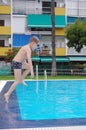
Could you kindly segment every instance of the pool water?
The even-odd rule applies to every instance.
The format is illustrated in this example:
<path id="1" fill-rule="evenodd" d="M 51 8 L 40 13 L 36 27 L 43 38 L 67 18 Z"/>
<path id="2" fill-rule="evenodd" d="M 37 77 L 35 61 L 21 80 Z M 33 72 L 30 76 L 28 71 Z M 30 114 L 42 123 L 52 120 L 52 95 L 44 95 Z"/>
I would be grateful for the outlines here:
<path id="1" fill-rule="evenodd" d="M 24 86 L 20 84 L 16 87 L 16 93 L 20 110 L 22 120 L 38 120 L 55 119 L 61 119 L 78 118 L 86 118 L 86 80 L 54 80 L 50 81 L 26 81 L 26 82 L 28 86 Z"/>

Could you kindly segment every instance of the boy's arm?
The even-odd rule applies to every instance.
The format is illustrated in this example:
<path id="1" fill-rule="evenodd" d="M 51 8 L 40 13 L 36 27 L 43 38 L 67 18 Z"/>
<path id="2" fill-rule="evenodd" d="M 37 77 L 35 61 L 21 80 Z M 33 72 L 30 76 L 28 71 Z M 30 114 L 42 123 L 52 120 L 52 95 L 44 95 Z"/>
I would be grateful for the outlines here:
<path id="1" fill-rule="evenodd" d="M 27 54 L 28 65 L 29 69 L 30 67 L 31 77 L 34 77 L 33 64 L 32 65 L 31 55 L 28 51 Z"/>

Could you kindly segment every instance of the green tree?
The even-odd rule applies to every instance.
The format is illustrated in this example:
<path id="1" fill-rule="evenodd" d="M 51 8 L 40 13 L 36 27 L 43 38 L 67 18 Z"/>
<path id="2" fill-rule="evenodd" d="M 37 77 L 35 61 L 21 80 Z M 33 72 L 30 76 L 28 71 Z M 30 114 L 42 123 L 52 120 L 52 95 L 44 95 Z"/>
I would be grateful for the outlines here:
<path id="1" fill-rule="evenodd" d="M 84 45 L 85 47 L 86 45 L 86 21 L 85 20 L 81 22 L 79 18 L 74 24 L 67 26 L 66 31 L 66 37 L 68 40 L 67 45 L 70 49 L 72 47 L 73 48 L 74 47 L 77 52 L 80 52 Z"/>

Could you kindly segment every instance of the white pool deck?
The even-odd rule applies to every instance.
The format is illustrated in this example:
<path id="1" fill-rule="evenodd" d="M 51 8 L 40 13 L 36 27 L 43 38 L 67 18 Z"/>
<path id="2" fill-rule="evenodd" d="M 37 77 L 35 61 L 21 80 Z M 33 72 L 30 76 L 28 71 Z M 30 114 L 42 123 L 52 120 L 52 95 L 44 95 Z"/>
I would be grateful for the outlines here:
<path id="1" fill-rule="evenodd" d="M 37 128 L 29 128 L 15 129 L 3 129 L 6 130 L 86 130 L 86 126 L 72 126 L 70 127 L 51 127 Z"/>
<path id="2" fill-rule="evenodd" d="M 18 129 L 20 128 L 14 129 L 0 129 L 1 130 L 86 130 L 86 125 L 82 126 L 74 126 L 62 127 L 64 126 L 60 127 L 49 127 L 35 128 L 24 128 Z M 5 85 L 7 81 L 5 80 L 0 80 L 0 92 L 1 92 Z"/>

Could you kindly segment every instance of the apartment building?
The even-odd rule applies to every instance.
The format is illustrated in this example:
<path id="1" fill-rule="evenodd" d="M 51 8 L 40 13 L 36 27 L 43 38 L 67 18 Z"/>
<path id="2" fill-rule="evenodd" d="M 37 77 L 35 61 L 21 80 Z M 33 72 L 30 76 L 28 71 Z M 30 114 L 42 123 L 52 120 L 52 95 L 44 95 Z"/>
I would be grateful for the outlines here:
<path id="1" fill-rule="evenodd" d="M 16 41 L 18 37 L 21 39 L 20 36 L 25 37 L 29 37 L 31 35 L 27 35 L 30 33 L 30 30 L 32 35 L 34 34 L 39 36 L 40 38 L 41 36 L 41 45 L 45 48 L 47 48 L 47 51 L 44 50 L 42 55 L 50 55 L 52 54 L 51 41 L 51 30 L 52 26 L 51 19 L 51 1 L 49 0 L 29 0 L 31 1 L 25 0 L 16 0 L 18 1 L 13 1 L 13 36 L 14 38 L 13 45 L 16 46 L 20 45 L 22 43 L 18 43 L 18 45 L 14 45 L 17 43 Z M 56 56 L 61 56 L 66 55 L 66 51 L 65 36 L 64 38 L 65 33 L 65 29 L 67 22 L 66 24 L 65 7 L 65 1 L 63 0 L 61 1 L 55 2 L 55 21 L 56 25 L 55 25 L 56 45 Z M 27 43 L 24 41 L 23 39 L 24 43 Z M 25 38 L 27 39 L 29 38 Z"/>
<path id="2" fill-rule="evenodd" d="M 10 40 L 11 34 L 12 33 L 12 46 L 15 47 L 20 47 L 26 44 L 29 40 L 31 35 L 35 35 L 41 39 L 42 52 L 41 56 L 50 56 L 52 55 L 51 38 L 52 36 L 51 31 L 52 27 L 51 16 L 51 0 L 17 0 L 9 1 L 11 0 L 6 0 L 8 3 L 4 3 L 3 0 L 2 0 L 0 6 L 5 8 L 0 8 L 4 11 L 0 11 L 0 15 L 1 15 L 0 19 L 5 21 L 5 26 L 3 28 L 1 25 L 1 28 L 7 29 L 5 31 L 10 30 L 10 27 L 12 31 L 11 33 L 8 31 L 8 36 L 6 31 L 5 34 L 2 34 L 2 30 L 0 35 L 1 47 L 4 38 L 4 46 L 7 48 L 6 46 L 8 46 L 11 44 Z M 86 19 L 86 1 L 84 0 L 55 0 L 55 41 L 56 47 L 55 49 L 57 58 L 58 57 L 67 57 L 67 59 L 63 61 L 68 61 L 69 58 L 70 60 L 70 56 L 77 56 L 84 57 L 84 61 L 86 61 L 85 57 L 86 55 L 86 47 L 83 48 L 80 53 L 77 52 L 73 49 L 75 48 L 68 48 L 66 44 L 65 31 L 66 26 L 70 24 L 73 24 L 78 17 L 82 20 Z M 9 8 L 9 11 L 7 11 L 7 8 Z M 10 3 L 11 1 L 13 3 L 11 4 Z M 11 5 L 11 9 L 10 6 L 10 4 Z M 2 25 L 2 21 L 1 24 Z"/>
<path id="3" fill-rule="evenodd" d="M 2 0 L 0 2 L 0 57 L 3 57 L 4 56 L 6 51 L 8 51 L 8 50 L 11 46 L 11 1 L 9 0 L 6 1 Z"/>
<path id="4" fill-rule="evenodd" d="M 43 46 L 47 46 L 49 54 L 46 55 L 48 55 L 52 54 L 51 43 L 51 26 L 52 28 L 51 21 L 51 0 L 29 0 L 31 1 L 25 0 L 16 0 L 18 1 L 13 1 L 13 34 L 17 34 L 16 36 L 14 35 L 14 38 L 19 36 L 17 35 L 20 34 L 26 34 L 26 35 L 31 32 L 32 34 L 36 34 L 40 36 L 41 38 L 41 43 Z M 65 28 L 67 25 L 68 24 L 73 24 L 78 17 L 82 18 L 80 19 L 82 20 L 86 18 L 86 5 L 85 7 L 86 3 L 85 0 L 56 0 L 55 3 L 55 30 L 56 40 L 55 38 L 56 44 L 56 56 L 60 56 L 75 55 L 86 55 L 86 50 L 85 52 L 86 47 L 84 47 L 81 51 L 81 53 L 78 53 L 72 48 L 69 49 L 66 45 L 65 32 Z M 24 37 L 24 35 L 21 36 Z M 29 37 L 28 35 L 27 37 Z"/>

